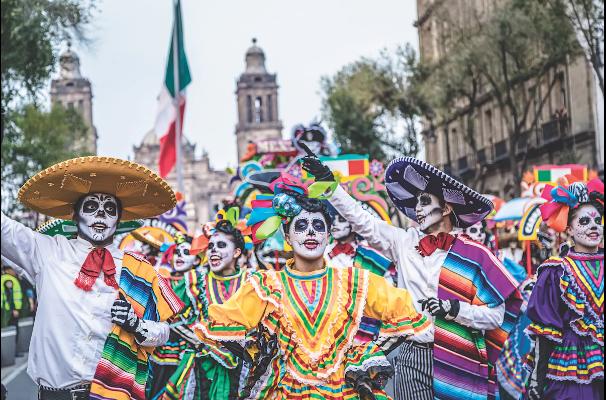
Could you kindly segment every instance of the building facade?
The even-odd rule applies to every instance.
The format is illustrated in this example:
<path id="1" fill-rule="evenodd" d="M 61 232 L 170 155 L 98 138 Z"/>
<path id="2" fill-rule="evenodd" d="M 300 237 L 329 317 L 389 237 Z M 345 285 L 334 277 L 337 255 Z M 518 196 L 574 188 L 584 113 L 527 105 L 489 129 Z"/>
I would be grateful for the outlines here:
<path id="1" fill-rule="evenodd" d="M 278 108 L 278 87 L 275 74 L 268 73 L 265 66 L 265 55 L 262 49 L 256 45 L 256 39 L 252 39 L 254 45 L 247 50 L 245 59 L 246 65 L 245 72 L 239 77 L 236 90 L 238 114 L 238 122 L 235 130 L 237 145 L 238 161 L 246 154 L 248 143 L 252 141 L 282 138 L 282 124 L 279 119 Z"/>
<path id="2" fill-rule="evenodd" d="M 586 164 L 591 169 L 599 169 L 601 165 L 596 138 L 596 89 L 591 67 L 585 57 L 581 56 L 560 67 L 547 78 L 557 80 L 539 115 L 537 127 L 522 134 L 514 148 L 510 148 L 509 130 L 497 102 L 491 99 L 489 93 L 480 93 L 477 109 L 471 111 L 463 107 L 455 111 L 455 117 L 449 122 L 433 129 L 427 120 L 424 121 L 425 154 L 427 162 L 475 186 L 476 190 L 508 200 L 514 198 L 514 189 L 521 182 L 513 182 L 510 163 L 509 152 L 514 151 L 520 168 L 525 164 L 527 170 L 532 170 L 533 166 L 568 163 L 573 160 L 582 165 Z M 418 19 L 415 25 L 418 29 L 421 60 L 439 60 L 445 51 L 441 39 L 440 24 L 435 16 L 437 8 L 444 4 L 444 0 L 417 0 Z M 457 0 L 448 2 L 448 12 L 472 16 L 474 12 L 489 13 L 492 2 L 487 0 Z M 472 120 L 477 151 L 473 151 L 463 134 Z M 540 99 L 547 91 L 547 82 L 542 83 L 538 90 Z"/>
<path id="3" fill-rule="evenodd" d="M 60 56 L 60 63 L 61 69 L 59 78 L 52 80 L 50 93 L 51 97 L 51 102 L 52 106 L 59 105 L 69 109 L 76 108 L 82 116 L 89 129 L 86 135 L 79 143 L 75 143 L 74 147 L 78 150 L 83 150 L 90 154 L 97 155 L 97 131 L 93 124 L 92 105 L 92 86 L 88 79 L 82 77 L 80 70 L 80 63 L 79 58 L 76 53 L 71 50 L 71 44 L 68 43 L 68 50 Z"/>
<path id="4" fill-rule="evenodd" d="M 249 141 L 281 138 L 282 125 L 278 117 L 276 74 L 269 74 L 265 68 L 265 54 L 257 45 L 253 38 L 253 45 L 246 53 L 246 70 L 239 78 L 236 89 L 238 113 L 238 123 L 235 130 L 237 144 L 238 160 L 242 158 L 246 152 Z M 196 145 L 184 138 L 182 149 L 183 183 L 186 206 L 188 229 L 193 232 L 200 228 L 203 223 L 213 220 L 218 209 L 222 208 L 221 201 L 231 194 L 232 189 L 229 185 L 230 176 L 226 171 L 214 170 L 211 166 L 208 154 L 204 152 L 201 158 L 196 157 Z M 160 143 L 156 134 L 153 130 L 146 134 L 139 146 L 134 146 L 134 161 L 152 170 L 157 170 Z M 177 187 L 176 172 L 174 168 L 165 179 L 173 188 Z"/>

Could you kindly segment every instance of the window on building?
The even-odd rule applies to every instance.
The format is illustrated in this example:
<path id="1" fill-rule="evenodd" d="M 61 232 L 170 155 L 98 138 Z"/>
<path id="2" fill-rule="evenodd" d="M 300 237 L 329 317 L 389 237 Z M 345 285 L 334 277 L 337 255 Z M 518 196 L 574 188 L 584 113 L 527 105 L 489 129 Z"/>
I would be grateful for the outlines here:
<path id="1" fill-rule="evenodd" d="M 69 102 L 67 103 L 68 109 L 72 109 L 74 108 L 74 104 L 73 102 Z"/>
<path id="2" fill-rule="evenodd" d="M 263 122 L 262 103 L 262 99 L 261 97 L 257 97 L 255 101 L 255 123 L 259 123 Z"/>
<path id="3" fill-rule="evenodd" d="M 269 122 L 273 121 L 273 108 L 272 95 L 268 95 L 267 98 L 267 119 Z"/>
<path id="4" fill-rule="evenodd" d="M 246 105 L 247 109 L 247 121 L 248 123 L 252 123 L 253 122 L 252 111 L 252 99 L 250 95 L 248 96 L 247 97 L 247 101 Z"/>
<path id="5" fill-rule="evenodd" d="M 494 130 L 492 111 L 493 110 L 487 110 L 485 113 L 485 121 L 486 131 L 488 135 L 489 138 L 493 138 Z"/>
<path id="6" fill-rule="evenodd" d="M 256 82 L 262 82 L 262 77 L 255 77 L 254 80 Z"/>
<path id="7" fill-rule="evenodd" d="M 83 100 L 79 100 L 78 103 L 78 110 L 79 112 L 83 112 L 83 108 L 84 108 L 83 104 Z"/>

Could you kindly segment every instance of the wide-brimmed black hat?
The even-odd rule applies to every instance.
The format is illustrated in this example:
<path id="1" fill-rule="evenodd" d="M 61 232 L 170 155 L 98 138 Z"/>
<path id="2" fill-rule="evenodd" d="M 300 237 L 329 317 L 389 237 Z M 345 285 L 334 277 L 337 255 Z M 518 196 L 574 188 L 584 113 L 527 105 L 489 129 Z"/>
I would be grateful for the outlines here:
<path id="1" fill-rule="evenodd" d="M 436 196 L 452 206 L 455 219 L 455 227 L 466 228 L 484 219 L 492 210 L 494 206 L 491 201 L 438 169 L 422 161 L 412 157 L 403 157 L 394 160 L 389 164 L 385 176 L 385 186 L 392 201 L 396 207 L 412 220 L 417 221 L 415 210 L 417 200 L 416 197 L 419 192 L 425 192 Z"/>

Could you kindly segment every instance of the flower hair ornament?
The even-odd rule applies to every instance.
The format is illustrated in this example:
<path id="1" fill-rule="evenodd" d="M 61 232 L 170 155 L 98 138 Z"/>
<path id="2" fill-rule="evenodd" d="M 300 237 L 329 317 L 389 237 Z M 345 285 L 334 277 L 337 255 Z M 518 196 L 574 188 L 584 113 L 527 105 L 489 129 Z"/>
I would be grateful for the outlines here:
<path id="1" fill-rule="evenodd" d="M 306 195 L 310 198 L 323 199 L 328 199 L 337 187 L 337 182 L 315 182 L 307 188 L 302 182 L 286 172 L 281 172 L 280 177 L 268 186 L 274 194 L 263 194 L 259 195 L 252 202 L 253 210 L 247 223 L 252 229 L 253 242 L 256 244 L 273 236 L 283 223 L 288 223 L 292 218 L 300 213 L 303 208 L 297 202 L 295 198 L 289 195 L 287 191 L 291 191 Z M 328 189 L 331 189 L 330 194 L 325 195 Z"/>
<path id="2" fill-rule="evenodd" d="M 540 207 L 542 217 L 549 227 L 558 232 L 562 232 L 568 227 L 568 218 L 570 210 L 590 201 L 590 194 L 596 192 L 604 194 L 604 184 L 599 178 L 595 178 L 586 184 L 579 181 L 571 175 L 567 175 L 561 184 L 557 186 L 546 185 L 541 197 L 548 201 Z"/>
<path id="3" fill-rule="evenodd" d="M 210 237 L 216 232 L 215 229 L 216 224 L 220 221 L 228 221 L 235 229 L 239 230 L 244 238 L 252 234 L 252 230 L 250 226 L 248 226 L 246 218 L 240 220 L 239 215 L 240 211 L 238 207 L 232 207 L 227 210 L 223 209 L 218 212 L 215 217 L 215 221 L 204 224 L 203 229 L 203 233 L 194 239 L 191 247 L 190 254 L 196 255 L 205 252 L 208 248 Z M 246 243 L 247 250 L 252 250 L 252 243 Z"/>

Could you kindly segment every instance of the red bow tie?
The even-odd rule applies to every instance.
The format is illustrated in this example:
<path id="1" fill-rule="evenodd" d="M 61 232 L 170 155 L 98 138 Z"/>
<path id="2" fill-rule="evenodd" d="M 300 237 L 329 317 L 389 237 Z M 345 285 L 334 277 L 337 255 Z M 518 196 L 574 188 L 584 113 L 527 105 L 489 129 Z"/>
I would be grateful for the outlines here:
<path id="1" fill-rule="evenodd" d="M 332 250 L 329 254 L 330 257 L 333 258 L 342 253 L 348 255 L 346 256 L 354 257 L 356 251 L 353 246 L 349 243 L 338 243 Z"/>
<path id="2" fill-rule="evenodd" d="M 424 257 L 431 255 L 437 248 L 448 251 L 452 244 L 455 239 L 452 235 L 443 232 L 435 236 L 427 236 L 420 240 L 419 245 L 415 247 L 420 254 Z"/>
<path id="3" fill-rule="evenodd" d="M 86 291 L 91 291 L 96 280 L 99 276 L 102 269 L 104 273 L 104 280 L 107 285 L 118 289 L 118 285 L 115 279 L 115 265 L 112 254 L 107 249 L 103 248 L 104 249 L 93 249 L 88 255 L 80 270 L 78 277 L 74 283 L 78 287 Z"/>

